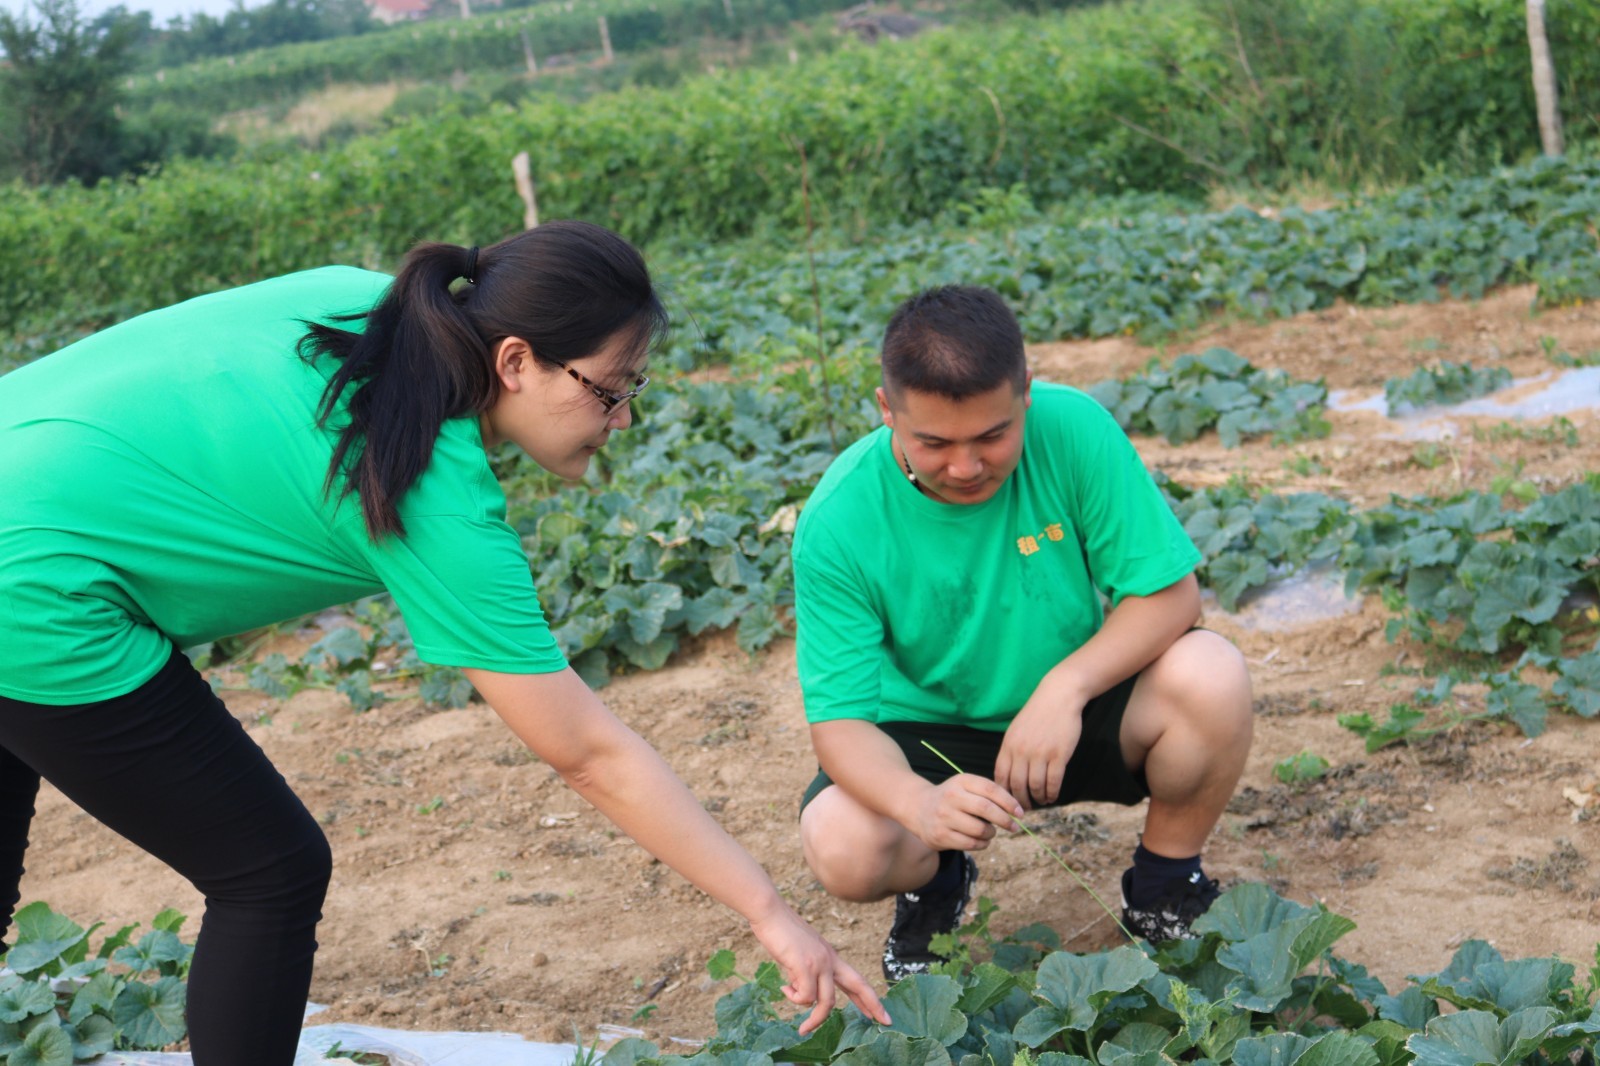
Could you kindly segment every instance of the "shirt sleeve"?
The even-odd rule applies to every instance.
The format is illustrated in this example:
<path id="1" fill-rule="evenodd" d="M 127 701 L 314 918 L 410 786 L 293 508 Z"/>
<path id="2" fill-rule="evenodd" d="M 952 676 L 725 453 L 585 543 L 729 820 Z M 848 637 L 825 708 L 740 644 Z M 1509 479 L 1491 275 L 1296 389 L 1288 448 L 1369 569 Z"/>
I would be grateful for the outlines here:
<path id="1" fill-rule="evenodd" d="M 516 532 L 504 521 L 453 516 L 408 517 L 405 536 L 390 536 L 371 548 L 372 566 L 404 616 L 419 658 L 436 665 L 477 668 L 507 673 L 550 673 L 568 665 L 550 631 L 537 597 L 526 555 Z"/>
<path id="2" fill-rule="evenodd" d="M 836 541 L 821 528 L 813 527 L 809 536 L 797 540 L 793 557 L 796 592 L 797 664 L 807 720 L 813 723 L 841 719 L 858 719 L 877 722 L 881 701 L 881 671 L 884 623 L 871 601 L 869 592 Z"/>
<path id="3" fill-rule="evenodd" d="M 1085 552 L 1092 580 L 1114 606 L 1127 596 L 1147 596 L 1166 588 L 1195 570 L 1202 558 L 1128 439 L 1109 413 L 1091 399 L 1073 418 L 1085 421 L 1068 451 L 1074 461 L 1070 475 L 1079 489 L 1080 529 L 1085 530 Z"/>

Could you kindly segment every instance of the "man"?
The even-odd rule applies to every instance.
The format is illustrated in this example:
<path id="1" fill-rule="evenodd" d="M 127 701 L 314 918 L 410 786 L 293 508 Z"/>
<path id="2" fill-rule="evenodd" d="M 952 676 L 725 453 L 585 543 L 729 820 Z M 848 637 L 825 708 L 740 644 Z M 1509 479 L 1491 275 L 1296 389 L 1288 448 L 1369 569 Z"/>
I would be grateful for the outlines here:
<path id="1" fill-rule="evenodd" d="M 795 540 L 799 673 L 820 771 L 802 800 L 801 832 L 806 860 L 831 895 L 862 903 L 898 895 L 882 966 L 890 983 L 939 961 L 929 941 L 957 927 L 978 872 L 971 856 L 1028 810 L 1086 800 L 1150 804 L 1141 843 L 1123 880 L 1123 922 L 1133 934 L 1156 942 L 1184 936 L 1219 893 L 1200 865 L 1200 850 L 1231 796 L 1246 759 L 1252 732 L 1250 682 L 1241 654 L 1221 636 L 1199 629 L 1198 554 L 1111 415 L 1077 389 L 1031 382 L 1018 323 L 998 295 L 975 287 L 946 287 L 919 294 L 897 309 L 884 335 L 879 403 L 884 424 L 835 460 L 803 512 Z M 966 772 L 957 774 L 922 743 L 926 740 Z"/>

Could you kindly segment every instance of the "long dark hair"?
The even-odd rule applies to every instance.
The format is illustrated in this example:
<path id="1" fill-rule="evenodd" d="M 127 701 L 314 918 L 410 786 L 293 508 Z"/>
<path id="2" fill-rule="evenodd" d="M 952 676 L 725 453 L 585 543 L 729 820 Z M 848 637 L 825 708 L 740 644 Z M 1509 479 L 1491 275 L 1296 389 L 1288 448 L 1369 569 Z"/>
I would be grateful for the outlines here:
<path id="1" fill-rule="evenodd" d="M 446 243 L 424 243 L 412 248 L 382 299 L 368 312 L 339 317 L 334 321 L 366 320 L 364 332 L 310 322 L 299 351 L 309 362 L 326 355 L 340 362 L 320 398 L 317 424 L 327 427 L 348 387 L 348 421 L 340 426 L 323 490 L 330 494 L 343 475 L 340 497 L 356 492 L 370 538 L 405 532 L 397 504 L 428 465 L 444 420 L 489 410 L 500 393 L 492 353 L 500 340 L 514 336 L 526 341 L 539 361 L 549 367 L 594 354 L 613 336 L 626 338 L 616 354 L 620 364 L 632 367 L 667 330 L 668 318 L 640 253 L 622 237 L 598 225 L 575 221 L 553 221 L 477 251 Z"/>

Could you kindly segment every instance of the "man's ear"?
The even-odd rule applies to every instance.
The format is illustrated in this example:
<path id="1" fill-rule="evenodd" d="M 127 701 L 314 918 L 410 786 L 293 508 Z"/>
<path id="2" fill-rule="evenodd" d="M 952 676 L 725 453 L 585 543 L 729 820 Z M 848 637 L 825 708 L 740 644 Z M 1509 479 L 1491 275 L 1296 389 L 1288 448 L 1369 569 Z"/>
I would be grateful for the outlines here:
<path id="1" fill-rule="evenodd" d="M 1030 369 L 1025 371 L 1024 392 L 1024 409 L 1031 407 L 1032 397 L 1031 387 L 1033 383 L 1033 375 Z"/>
<path id="2" fill-rule="evenodd" d="M 535 365 L 531 348 L 523 339 L 512 336 L 501 339 L 496 348 L 494 354 L 494 371 L 502 387 L 509 391 L 519 391 L 523 386 L 523 372 L 533 369 Z"/>
<path id="3" fill-rule="evenodd" d="M 894 415 L 889 403 L 885 389 L 880 385 L 875 391 L 875 397 L 877 401 L 883 423 L 892 429 L 894 425 Z"/>

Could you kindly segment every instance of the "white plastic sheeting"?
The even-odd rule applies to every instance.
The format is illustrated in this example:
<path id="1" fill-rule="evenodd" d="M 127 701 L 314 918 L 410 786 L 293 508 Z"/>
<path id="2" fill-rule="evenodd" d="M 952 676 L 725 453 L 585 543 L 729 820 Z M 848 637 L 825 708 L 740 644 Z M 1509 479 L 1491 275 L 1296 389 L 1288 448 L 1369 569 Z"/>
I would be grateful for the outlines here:
<path id="1" fill-rule="evenodd" d="M 306 1027 L 293 1066 L 330 1066 L 326 1052 L 337 1045 L 347 1052 L 370 1052 L 387 1056 L 393 1066 L 570 1066 L 578 1052 L 574 1045 L 529 1042 L 515 1033 L 412 1032 L 341 1023 Z M 108 1054 L 95 1062 L 104 1066 L 193 1066 L 189 1054 L 121 1052 Z"/>

